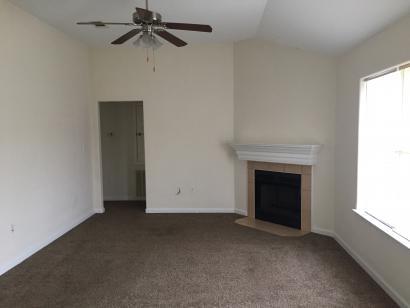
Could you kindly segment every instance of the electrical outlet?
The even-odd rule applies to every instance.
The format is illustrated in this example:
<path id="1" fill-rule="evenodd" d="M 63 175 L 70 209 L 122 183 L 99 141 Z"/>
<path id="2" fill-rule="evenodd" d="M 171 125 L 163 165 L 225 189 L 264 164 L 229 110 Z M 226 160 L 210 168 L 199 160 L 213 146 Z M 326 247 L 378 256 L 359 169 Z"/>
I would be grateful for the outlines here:
<path id="1" fill-rule="evenodd" d="M 15 229 L 15 225 L 13 224 L 11 224 L 10 227 L 10 232 L 14 233 Z"/>
<path id="2" fill-rule="evenodd" d="M 181 193 L 181 189 L 179 186 L 177 189 L 176 195 L 180 195 Z"/>

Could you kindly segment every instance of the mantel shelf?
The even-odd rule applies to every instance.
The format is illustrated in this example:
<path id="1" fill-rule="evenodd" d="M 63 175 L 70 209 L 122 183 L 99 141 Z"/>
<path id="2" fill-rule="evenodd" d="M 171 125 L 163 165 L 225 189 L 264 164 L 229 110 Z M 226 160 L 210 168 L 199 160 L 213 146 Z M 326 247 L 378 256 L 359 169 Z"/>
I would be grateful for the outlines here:
<path id="1" fill-rule="evenodd" d="M 236 144 L 232 146 L 236 152 L 239 160 L 267 162 L 288 164 L 307 165 L 315 165 L 317 162 L 319 152 L 322 146 L 320 145 L 298 144 L 272 144 L 268 145 L 256 144 Z"/>

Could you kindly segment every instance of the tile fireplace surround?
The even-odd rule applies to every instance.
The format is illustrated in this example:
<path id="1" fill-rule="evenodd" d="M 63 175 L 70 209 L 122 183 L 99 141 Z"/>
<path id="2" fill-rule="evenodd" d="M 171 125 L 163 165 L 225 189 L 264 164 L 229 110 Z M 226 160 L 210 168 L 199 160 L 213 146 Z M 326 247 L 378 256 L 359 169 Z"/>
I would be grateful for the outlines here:
<path id="1" fill-rule="evenodd" d="M 312 170 L 317 161 L 317 157 L 321 147 L 320 145 L 287 145 L 283 144 L 263 145 L 242 144 L 240 145 L 233 145 L 239 159 L 247 161 L 248 174 L 248 217 L 239 219 L 235 223 L 282 236 L 301 236 L 311 232 L 311 212 Z M 297 174 L 301 175 L 301 229 L 296 229 L 256 219 L 255 218 L 255 170 Z"/>

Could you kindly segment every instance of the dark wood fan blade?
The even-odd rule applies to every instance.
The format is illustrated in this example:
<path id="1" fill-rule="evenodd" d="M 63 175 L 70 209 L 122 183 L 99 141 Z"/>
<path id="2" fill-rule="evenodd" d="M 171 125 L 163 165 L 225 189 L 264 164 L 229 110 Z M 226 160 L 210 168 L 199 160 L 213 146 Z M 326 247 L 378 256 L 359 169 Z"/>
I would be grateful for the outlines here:
<path id="1" fill-rule="evenodd" d="M 130 39 L 136 35 L 141 32 L 141 29 L 133 29 L 117 39 L 112 42 L 111 44 L 118 45 L 118 44 L 122 44 Z"/>
<path id="2" fill-rule="evenodd" d="M 170 33 L 164 30 L 161 30 L 159 31 L 154 32 L 161 37 L 171 43 L 178 47 L 182 47 L 187 45 L 187 43 Z"/>
<path id="3" fill-rule="evenodd" d="M 148 16 L 151 15 L 152 15 L 152 11 L 142 8 L 137 7 L 135 8 L 137 12 L 143 15 L 144 15 L 144 14 Z"/>
<path id="4" fill-rule="evenodd" d="M 136 11 L 134 14 L 134 21 L 147 22 L 147 23 L 152 22 L 153 18 L 153 12 L 150 11 L 145 9 L 136 7 Z"/>
<path id="5" fill-rule="evenodd" d="M 90 22 L 77 22 L 77 25 L 93 25 L 97 27 L 105 27 L 106 25 L 107 24 L 101 21 L 92 21 Z"/>
<path id="6" fill-rule="evenodd" d="M 132 23 L 126 23 L 108 22 L 96 21 L 93 21 L 89 22 L 77 22 L 77 25 L 93 25 L 97 27 L 104 27 L 108 25 L 121 25 L 132 26 L 136 24 Z"/>
<path id="7" fill-rule="evenodd" d="M 183 23 L 171 23 L 165 22 L 167 23 L 163 23 L 168 29 L 183 30 L 189 31 L 208 32 L 212 32 L 212 27 L 208 25 L 197 24 Z"/>

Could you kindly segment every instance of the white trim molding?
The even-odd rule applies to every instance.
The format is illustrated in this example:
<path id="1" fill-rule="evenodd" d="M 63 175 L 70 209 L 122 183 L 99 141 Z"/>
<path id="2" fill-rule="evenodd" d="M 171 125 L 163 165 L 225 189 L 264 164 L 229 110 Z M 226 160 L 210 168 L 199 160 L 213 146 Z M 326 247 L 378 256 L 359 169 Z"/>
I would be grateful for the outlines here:
<path id="1" fill-rule="evenodd" d="M 236 152 L 239 160 L 255 161 L 287 164 L 310 165 L 315 165 L 317 162 L 319 152 L 322 146 L 320 145 L 294 144 L 273 144 L 269 145 L 253 144 L 236 144 L 232 146 Z"/>
<path id="2" fill-rule="evenodd" d="M 224 208 L 146 208 L 145 212 L 148 214 L 173 213 L 177 214 L 178 213 L 194 214 L 209 213 L 215 213 L 215 214 L 219 213 L 236 214 L 244 216 L 247 216 L 247 210 L 240 209 L 234 208 L 236 209 Z"/>
<path id="3" fill-rule="evenodd" d="M 126 196 L 106 196 L 105 198 L 104 196 L 104 201 L 146 201 L 146 198 L 144 197 Z"/>
<path id="4" fill-rule="evenodd" d="M 54 241 L 82 223 L 89 218 L 95 214 L 95 211 L 93 210 L 72 221 L 72 222 L 62 227 L 57 231 L 52 234 L 43 240 L 32 245 L 19 255 L 14 258 L 15 259 L 10 260 L 4 264 L 0 264 L 0 276 L 2 275 L 28 258 Z"/>
<path id="5" fill-rule="evenodd" d="M 365 212 L 367 211 L 357 209 L 353 209 L 353 212 L 377 229 L 382 232 L 390 238 L 391 238 L 401 245 L 403 245 L 405 248 L 410 249 L 410 241 L 405 238 L 397 233 L 394 232 L 393 229 L 384 224 L 383 223 L 367 213 Z"/>
<path id="6" fill-rule="evenodd" d="M 247 209 L 241 209 L 235 208 L 235 213 L 243 216 L 247 216 Z"/>
<path id="7" fill-rule="evenodd" d="M 339 235 L 332 231 L 316 227 L 312 227 L 312 232 L 314 233 L 323 235 L 331 237 L 356 261 L 381 288 L 401 307 L 404 308 L 410 307 L 410 303 L 407 303 L 405 299 L 399 294 L 394 290 L 394 288 L 387 283 L 376 270 L 375 270 L 346 243 Z"/>
<path id="8" fill-rule="evenodd" d="M 326 236 L 334 238 L 335 236 L 333 231 L 331 230 L 321 228 L 313 226 L 311 230 L 311 232 L 317 234 Z"/>
<path id="9" fill-rule="evenodd" d="M 236 213 L 236 210 L 233 208 L 146 208 L 145 212 L 148 214 L 172 213 L 183 213 L 187 214 L 192 213 Z"/>
<path id="10" fill-rule="evenodd" d="M 400 307 L 405 308 L 410 307 L 410 303 L 407 303 L 405 299 L 399 294 L 386 282 L 380 274 L 375 270 L 358 254 L 337 234 L 335 232 L 334 238 L 345 251 L 365 270 L 372 278 Z"/>

